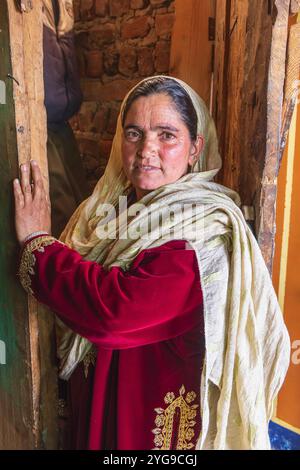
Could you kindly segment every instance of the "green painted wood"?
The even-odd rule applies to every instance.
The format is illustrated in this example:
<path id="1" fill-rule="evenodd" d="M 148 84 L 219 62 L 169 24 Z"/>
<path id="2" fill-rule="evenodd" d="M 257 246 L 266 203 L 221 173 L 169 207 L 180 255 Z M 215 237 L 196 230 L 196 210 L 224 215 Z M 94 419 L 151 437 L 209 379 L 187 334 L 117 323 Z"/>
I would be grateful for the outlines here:
<path id="1" fill-rule="evenodd" d="M 9 49 L 8 15 L 5 1 L 1 0 L 0 17 L 0 80 L 5 83 L 6 93 L 6 104 L 0 104 L 0 339 L 5 343 L 6 364 L 0 364 L 0 449 L 28 449 L 33 448 L 34 442 L 31 430 L 32 424 L 31 412 L 32 408 L 31 397 L 31 380 L 29 347 L 27 297 L 20 287 L 16 276 L 18 253 L 18 245 L 15 237 L 12 180 L 18 173 L 18 161 L 12 81 L 6 74 L 12 74 Z"/>

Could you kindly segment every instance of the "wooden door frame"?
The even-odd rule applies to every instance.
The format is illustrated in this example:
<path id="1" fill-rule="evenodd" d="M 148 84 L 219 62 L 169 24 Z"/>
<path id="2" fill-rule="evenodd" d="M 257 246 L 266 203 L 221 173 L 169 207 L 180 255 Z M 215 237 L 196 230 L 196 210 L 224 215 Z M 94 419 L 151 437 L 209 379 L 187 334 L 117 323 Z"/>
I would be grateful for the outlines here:
<path id="1" fill-rule="evenodd" d="M 5 249 L 5 263 L 2 275 L 6 278 L 6 288 L 2 285 L 2 297 L 8 290 L 7 296 L 10 306 L 10 310 L 3 309 L 1 322 L 5 325 L 5 338 L 9 338 L 14 330 L 15 335 L 7 345 L 6 364 L 0 366 L 0 396 L 1 416 L 0 449 L 55 449 L 58 445 L 57 416 L 57 379 L 53 316 L 32 297 L 28 297 L 21 288 L 16 275 L 19 254 L 19 250 L 15 235 L 12 184 L 13 179 L 18 176 L 19 165 L 34 158 L 39 163 L 44 179 L 45 186 L 49 192 L 46 143 L 47 139 L 46 114 L 44 104 L 42 20 L 42 2 L 38 0 L 24 1 L 27 8 L 23 13 L 18 10 L 15 2 L 8 0 L 1 0 L 0 20 L 1 24 L 0 33 L 1 53 L 4 55 L 0 70 L 0 78 L 6 85 L 6 103 L 0 111 L 0 128 L 2 143 L 1 161 L 2 169 L 2 190 L 1 205 L 5 210 L 5 230 L 2 226 L 2 249 Z"/>

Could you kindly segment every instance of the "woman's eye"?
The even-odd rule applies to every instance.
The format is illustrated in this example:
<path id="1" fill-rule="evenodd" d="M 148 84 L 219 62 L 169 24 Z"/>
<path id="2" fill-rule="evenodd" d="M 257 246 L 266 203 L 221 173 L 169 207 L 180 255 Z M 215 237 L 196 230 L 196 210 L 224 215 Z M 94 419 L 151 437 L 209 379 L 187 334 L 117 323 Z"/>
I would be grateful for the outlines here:
<path id="1" fill-rule="evenodd" d="M 131 131 L 126 131 L 126 136 L 127 140 L 134 142 L 139 140 L 141 136 L 139 132 L 133 130 Z"/>
<path id="2" fill-rule="evenodd" d="M 163 139 L 167 141 L 171 141 L 175 139 L 176 137 L 176 136 L 168 132 L 163 132 L 161 135 L 162 138 L 163 136 Z"/>

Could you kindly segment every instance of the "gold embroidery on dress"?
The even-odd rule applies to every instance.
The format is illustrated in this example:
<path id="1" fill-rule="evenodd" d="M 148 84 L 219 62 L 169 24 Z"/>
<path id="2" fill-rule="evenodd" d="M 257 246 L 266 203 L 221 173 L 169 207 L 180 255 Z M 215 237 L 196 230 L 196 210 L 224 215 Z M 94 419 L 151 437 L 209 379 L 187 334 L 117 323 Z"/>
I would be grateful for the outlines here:
<path id="1" fill-rule="evenodd" d="M 97 357 L 97 351 L 95 347 L 93 346 L 88 352 L 85 356 L 83 360 L 84 372 L 85 378 L 87 378 L 89 370 L 89 367 L 90 365 L 95 366 Z"/>
<path id="2" fill-rule="evenodd" d="M 156 408 L 155 411 L 157 414 L 155 421 L 156 428 L 151 431 L 155 434 L 154 441 L 156 447 L 152 450 L 167 450 L 171 449 L 175 413 L 178 408 L 180 414 L 176 447 L 177 450 L 184 450 L 191 449 L 195 446 L 191 441 L 195 434 L 194 429 L 196 422 L 195 420 L 197 413 L 198 404 L 190 404 L 195 401 L 197 394 L 192 391 L 188 392 L 184 399 L 185 389 L 184 385 L 182 385 L 179 391 L 179 395 L 176 399 L 174 392 L 169 392 L 165 395 L 164 400 L 168 407 L 164 409 L 162 408 Z"/>
<path id="3" fill-rule="evenodd" d="M 46 235 L 42 236 L 39 236 L 28 242 L 23 251 L 20 263 L 19 273 L 20 281 L 22 285 L 26 292 L 32 295 L 34 294 L 31 288 L 31 280 L 30 275 L 35 275 L 34 267 L 36 260 L 35 256 L 33 252 L 36 250 L 40 252 L 44 252 L 44 247 L 52 244 L 57 240 L 51 236 Z"/>

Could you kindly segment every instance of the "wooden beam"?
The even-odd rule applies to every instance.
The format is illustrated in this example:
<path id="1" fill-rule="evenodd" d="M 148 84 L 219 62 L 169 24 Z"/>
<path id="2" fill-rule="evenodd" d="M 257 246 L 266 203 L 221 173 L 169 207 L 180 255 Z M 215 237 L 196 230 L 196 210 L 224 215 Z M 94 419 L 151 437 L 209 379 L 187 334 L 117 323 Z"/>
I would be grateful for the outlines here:
<path id="1" fill-rule="evenodd" d="M 28 7 L 24 13 L 19 12 L 12 1 L 1 0 L 0 19 L 0 79 L 6 83 L 7 102 L 0 110 L 0 148 L 1 154 L 0 191 L 1 207 L 7 208 L 0 227 L 1 249 L 1 266 L 2 292 L 0 296 L 1 310 L 0 338 L 7 346 L 7 363 L 0 367 L 0 449 L 57 448 L 56 381 L 55 354 L 53 338 L 54 328 L 53 320 L 33 298 L 28 298 L 19 285 L 16 275 L 19 249 L 15 239 L 13 198 L 12 193 L 12 179 L 18 175 L 19 164 L 34 158 L 40 163 L 45 185 L 48 190 L 48 175 L 46 145 L 47 134 L 44 104 L 42 26 L 42 2 L 35 0 L 25 3 Z"/>
<path id="2" fill-rule="evenodd" d="M 43 43 L 42 2 L 35 0 L 30 1 L 32 8 L 27 8 L 26 12 L 22 14 L 15 8 L 15 2 L 7 2 L 9 15 L 10 43 L 11 56 L 13 75 L 16 80 L 13 82 L 14 88 L 14 100 L 16 120 L 18 152 L 19 164 L 27 161 L 31 158 L 35 158 L 41 167 L 44 178 L 44 184 L 48 190 L 48 171 L 46 151 L 47 132 L 46 123 L 46 114 L 44 103 L 43 60 Z"/>
<path id="3" fill-rule="evenodd" d="M 175 0 L 175 23 L 173 28 L 171 45 L 170 74 L 187 82 L 204 100 L 209 108 L 210 107 L 212 74 L 213 63 L 212 62 L 214 39 L 209 37 L 209 17 L 213 30 L 213 24 L 215 16 L 215 10 L 216 0 Z"/>
<path id="4" fill-rule="evenodd" d="M 271 45 L 272 20 L 268 7 L 268 2 L 259 0 L 217 0 L 217 30 L 214 75 L 214 97 L 213 114 L 217 124 L 220 146 L 220 150 L 223 160 L 223 167 L 218 177 L 217 181 L 236 190 L 240 193 L 243 205 L 252 206 L 256 194 L 260 186 L 261 170 L 265 155 L 266 124 L 267 114 L 267 82 L 269 61 Z"/>
<path id="5" fill-rule="evenodd" d="M 284 86 L 288 20 L 290 4 L 290 0 L 265 1 L 257 0 L 217 0 L 217 12 L 216 19 L 217 27 L 214 75 L 214 89 L 213 114 L 216 121 L 220 144 L 220 149 L 223 160 L 223 168 L 218 176 L 217 181 L 239 192 L 243 206 L 249 206 L 255 210 L 255 231 L 266 263 L 271 271 L 274 248 L 276 198 L 276 178 L 278 173 L 279 139 L 281 128 L 282 103 Z"/>
<path id="6" fill-rule="evenodd" d="M 216 26 L 215 49 L 214 57 L 213 84 L 213 102 L 212 113 L 214 117 L 218 133 L 220 154 L 224 157 L 225 151 L 225 140 L 226 120 L 227 98 L 228 88 L 226 87 L 226 83 L 228 71 L 228 58 L 229 48 L 228 44 L 229 36 L 226 32 L 229 30 L 229 11 L 230 13 L 229 2 L 226 0 L 217 0 L 216 9 Z M 224 165 L 221 171 L 221 175 L 223 175 Z"/>
<path id="7" fill-rule="evenodd" d="M 266 153 L 262 175 L 262 179 L 261 190 L 256 202 L 256 211 L 258 216 L 256 222 L 256 228 L 258 236 L 258 240 L 266 263 L 270 271 L 272 271 L 272 267 L 275 243 L 276 215 L 277 179 L 279 170 L 280 154 L 280 145 L 282 122 L 283 99 L 286 65 L 289 11 L 290 9 L 290 0 L 276 0 L 275 3 L 277 14 L 272 33 L 272 40 L 271 55 L 268 80 L 267 101 L 267 126 Z"/>

